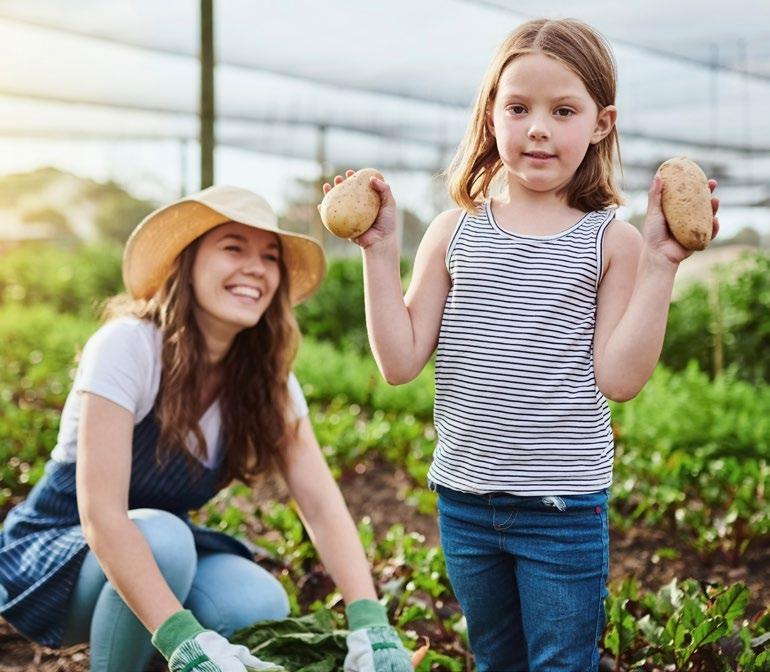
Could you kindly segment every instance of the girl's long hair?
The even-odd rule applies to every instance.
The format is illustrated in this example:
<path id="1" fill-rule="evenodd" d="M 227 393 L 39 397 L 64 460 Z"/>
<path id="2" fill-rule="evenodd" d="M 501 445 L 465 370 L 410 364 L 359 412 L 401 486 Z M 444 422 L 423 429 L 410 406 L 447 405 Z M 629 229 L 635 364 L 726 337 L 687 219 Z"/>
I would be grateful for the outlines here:
<path id="1" fill-rule="evenodd" d="M 257 324 L 238 333 L 222 362 L 219 398 L 223 439 L 223 457 L 217 486 L 222 487 L 235 478 L 251 484 L 260 476 L 284 465 L 286 449 L 297 430 L 298 423 L 293 414 L 288 387 L 288 380 L 300 341 L 299 331 L 289 297 L 289 277 L 281 255 L 279 260 L 280 280 L 272 301 Z M 162 335 L 162 368 L 160 390 L 155 405 L 155 413 L 160 426 L 160 439 L 156 455 L 160 465 L 174 452 L 181 452 L 195 470 L 201 465 L 186 446 L 190 433 L 196 438 L 195 452 L 200 459 L 207 456 L 208 448 L 199 426 L 200 415 L 207 409 L 201 407 L 200 393 L 210 367 L 206 359 L 204 338 L 196 322 L 193 311 L 195 301 L 191 286 L 193 265 L 200 242 L 199 238 L 186 247 L 176 260 L 173 271 L 155 295 L 148 300 L 133 300 L 123 294 L 107 301 L 103 314 L 105 320 L 127 315 L 150 321 L 158 326 Z"/>
<path id="2" fill-rule="evenodd" d="M 502 72 L 516 58 L 524 54 L 543 53 L 558 60 L 580 77 L 599 110 L 616 102 L 616 67 L 611 47 L 599 33 L 583 22 L 572 19 L 555 20 L 537 19 L 525 23 L 507 37 L 497 50 L 488 69 L 477 97 L 472 117 L 457 152 L 445 174 L 452 199 L 465 210 L 474 211 L 489 195 L 492 182 L 503 166 L 487 117 L 493 107 Z M 565 190 L 568 206 L 585 212 L 622 204 L 623 198 L 614 181 L 613 175 L 615 152 L 620 163 L 620 149 L 617 129 L 613 127 L 612 131 L 598 143 L 590 144 L 584 158 Z"/>

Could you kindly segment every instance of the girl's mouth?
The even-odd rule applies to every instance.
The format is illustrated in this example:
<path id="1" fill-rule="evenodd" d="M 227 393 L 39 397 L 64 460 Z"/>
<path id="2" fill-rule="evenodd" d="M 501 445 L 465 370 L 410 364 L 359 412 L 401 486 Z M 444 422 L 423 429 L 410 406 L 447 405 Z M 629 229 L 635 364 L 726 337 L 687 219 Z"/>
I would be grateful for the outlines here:
<path id="1" fill-rule="evenodd" d="M 531 160 L 539 162 L 543 162 L 556 157 L 555 156 L 544 152 L 528 152 L 523 155 Z"/>

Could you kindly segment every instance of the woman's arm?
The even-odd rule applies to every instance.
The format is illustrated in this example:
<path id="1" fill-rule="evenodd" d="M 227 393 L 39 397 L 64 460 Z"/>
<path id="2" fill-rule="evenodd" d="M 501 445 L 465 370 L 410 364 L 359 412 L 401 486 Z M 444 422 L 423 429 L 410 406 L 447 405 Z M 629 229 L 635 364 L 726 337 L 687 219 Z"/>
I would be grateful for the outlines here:
<path id="1" fill-rule="evenodd" d="M 102 397 L 82 391 L 76 467 L 78 506 L 84 537 L 95 554 L 107 578 L 126 603 L 150 632 L 154 632 L 169 616 L 183 609 L 160 572 L 148 544 L 139 529 L 128 517 L 128 493 L 130 480 L 132 453 L 133 415 L 126 409 Z"/>
<path id="2" fill-rule="evenodd" d="M 300 419 L 297 434 L 288 451 L 283 475 L 292 496 L 298 504 L 303 521 L 325 567 L 338 587 L 347 605 L 362 598 L 377 599 L 369 565 L 359 538 L 357 530 L 340 491 L 330 472 L 317 441 L 308 417 Z"/>
<path id="3" fill-rule="evenodd" d="M 619 221 L 610 224 L 605 235 L 604 247 L 608 265 L 600 286 L 597 298 L 597 313 L 594 343 L 594 366 L 597 385 L 605 397 L 619 402 L 628 401 L 638 394 L 654 371 L 662 349 L 675 275 L 680 262 L 693 253 L 681 246 L 671 235 L 660 207 L 661 179 L 656 175 L 650 190 L 643 237 L 631 224 Z M 717 235 L 719 224 L 714 216 L 712 239 Z M 718 199 L 712 197 L 712 208 L 715 215 L 718 208 Z M 716 187 L 716 181 L 709 180 L 711 191 Z"/>

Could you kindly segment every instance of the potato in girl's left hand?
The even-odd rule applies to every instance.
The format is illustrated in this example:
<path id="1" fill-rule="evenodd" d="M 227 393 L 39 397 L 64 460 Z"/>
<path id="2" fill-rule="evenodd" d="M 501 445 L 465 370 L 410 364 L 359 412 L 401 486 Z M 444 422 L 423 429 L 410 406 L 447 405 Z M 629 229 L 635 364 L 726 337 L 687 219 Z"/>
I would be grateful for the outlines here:
<path id="1" fill-rule="evenodd" d="M 708 246 L 712 238 L 712 220 L 714 215 L 711 203 L 711 194 L 707 177 L 701 168 L 694 162 L 684 157 L 677 157 L 664 162 L 658 169 L 662 182 L 661 207 L 672 234 L 677 241 L 688 250 L 703 250 Z"/>

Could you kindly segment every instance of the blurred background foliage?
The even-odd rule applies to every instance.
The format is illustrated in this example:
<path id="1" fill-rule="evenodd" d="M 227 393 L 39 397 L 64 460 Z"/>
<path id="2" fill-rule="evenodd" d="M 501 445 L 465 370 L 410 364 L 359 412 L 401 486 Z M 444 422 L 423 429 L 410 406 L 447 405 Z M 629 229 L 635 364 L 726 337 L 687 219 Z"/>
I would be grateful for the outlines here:
<path id="1" fill-rule="evenodd" d="M 770 514 L 766 500 L 770 482 L 770 253 L 756 248 L 705 277 L 677 286 L 660 364 L 644 390 L 632 402 L 612 405 L 616 455 L 610 519 L 614 534 L 623 536 L 645 530 L 671 540 L 656 553 L 670 559 L 694 556 L 707 568 L 721 562 L 734 571 L 745 571 L 750 553 L 769 548 Z M 296 310 L 304 338 L 295 368 L 307 398 L 319 443 L 336 477 L 343 479 L 372 468 L 402 474 L 405 484 L 396 496 L 410 514 L 378 539 L 369 519 L 360 521 L 359 529 L 392 618 L 404 629 L 408 644 L 414 648 L 427 636 L 435 646 L 420 670 L 465 670 L 468 653 L 464 622 L 452 597 L 440 550 L 411 529 L 409 515 L 436 515 L 436 496 L 425 487 L 434 444 L 432 363 L 409 385 L 392 387 L 383 380 L 369 351 L 364 316 L 362 262 L 354 246 L 348 245 L 354 256 L 329 259 L 327 278 L 317 294 Z M 151 205 L 125 199 L 110 185 L 93 185 L 89 197 L 100 204 L 91 214 L 100 234 L 85 244 L 69 235 L 0 243 L 0 486 L 0 517 L 36 483 L 56 439 L 60 414 L 73 377 L 79 350 L 98 326 L 102 301 L 122 290 L 120 241 Z M 632 581 L 611 588 L 604 651 L 619 664 L 680 665 L 675 669 L 767 669 L 770 619 L 767 610 L 749 619 L 748 603 L 761 598 L 737 583 L 720 594 L 691 582 L 679 588 L 676 583 L 646 593 Z M 338 602 L 291 501 L 253 505 L 247 488 L 235 483 L 195 515 L 198 521 L 256 541 L 289 592 L 294 614 Z M 36 207 L 26 211 L 30 226 L 45 220 L 59 233 L 72 229 L 71 216 Z M 683 618 L 693 627 L 721 635 L 688 645 L 674 631 Z M 724 615 L 715 604 L 740 596 L 740 608 Z M 411 262 L 406 257 L 400 266 L 406 288 Z M 0 207 L 12 197 L 0 180 Z M 46 172 L 25 176 L 26 181 L 46 180 Z M 705 659 L 711 667 L 696 667 Z"/>

